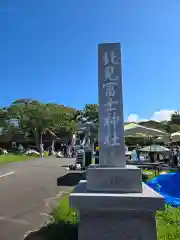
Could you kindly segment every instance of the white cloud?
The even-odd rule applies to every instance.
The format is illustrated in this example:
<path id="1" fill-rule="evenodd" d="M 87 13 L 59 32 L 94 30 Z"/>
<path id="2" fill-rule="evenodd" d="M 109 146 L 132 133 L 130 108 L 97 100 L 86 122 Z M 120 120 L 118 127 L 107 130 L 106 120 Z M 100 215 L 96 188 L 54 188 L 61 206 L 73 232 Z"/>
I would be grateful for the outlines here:
<path id="1" fill-rule="evenodd" d="M 151 119 L 153 120 L 162 121 L 166 120 L 170 120 L 171 116 L 174 111 L 175 110 L 159 110 L 161 111 L 154 112 L 154 113 Z"/>
<path id="2" fill-rule="evenodd" d="M 154 112 L 152 116 L 148 119 L 145 119 L 138 115 L 139 114 L 134 114 L 134 113 L 129 115 L 127 119 L 128 122 L 132 122 L 147 121 L 149 120 L 160 121 L 170 120 L 171 116 L 174 111 L 175 110 L 168 110 L 164 109 L 159 111 Z"/>
<path id="3" fill-rule="evenodd" d="M 139 115 L 137 114 L 130 114 L 128 117 L 127 121 L 130 122 L 137 122 L 139 119 Z"/>

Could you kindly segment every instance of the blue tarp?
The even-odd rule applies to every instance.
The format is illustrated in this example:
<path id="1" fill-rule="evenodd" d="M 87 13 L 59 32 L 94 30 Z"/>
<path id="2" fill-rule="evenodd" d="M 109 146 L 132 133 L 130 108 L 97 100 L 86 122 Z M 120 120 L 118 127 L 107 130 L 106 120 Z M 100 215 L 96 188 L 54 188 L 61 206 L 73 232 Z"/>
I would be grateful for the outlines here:
<path id="1" fill-rule="evenodd" d="M 176 207 L 180 206 L 180 172 L 176 172 L 178 173 L 172 173 L 162 174 L 154 178 L 150 181 L 147 182 L 148 186 L 149 186 L 159 193 L 163 196 L 166 203 L 172 205 L 170 206 Z"/>

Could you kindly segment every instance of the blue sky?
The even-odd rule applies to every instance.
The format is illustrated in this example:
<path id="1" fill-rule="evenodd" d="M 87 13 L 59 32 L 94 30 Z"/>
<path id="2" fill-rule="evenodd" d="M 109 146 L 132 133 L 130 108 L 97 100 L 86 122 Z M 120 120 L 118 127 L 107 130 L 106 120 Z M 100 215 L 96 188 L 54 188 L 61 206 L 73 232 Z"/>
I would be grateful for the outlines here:
<path id="1" fill-rule="evenodd" d="M 0 2 L 0 75 L 1 91 L 0 106 L 9 105 L 14 99 L 26 97 L 38 99 L 44 102 L 56 102 L 82 109 L 85 103 L 97 103 L 97 45 L 101 42 L 121 42 L 122 46 L 123 80 L 124 114 L 126 119 L 130 117 L 150 118 L 154 115 L 167 115 L 171 109 L 179 109 L 180 77 L 180 0 L 174 0 L 88 0 L 69 0 L 65 1 L 59 0 L 5 0 Z"/>

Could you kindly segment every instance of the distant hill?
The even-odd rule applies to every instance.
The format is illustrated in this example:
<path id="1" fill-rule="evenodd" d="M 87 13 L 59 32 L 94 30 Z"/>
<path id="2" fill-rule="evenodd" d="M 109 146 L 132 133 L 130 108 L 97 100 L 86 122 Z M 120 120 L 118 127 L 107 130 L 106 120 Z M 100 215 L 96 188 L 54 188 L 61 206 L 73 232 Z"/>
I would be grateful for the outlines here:
<path id="1" fill-rule="evenodd" d="M 153 128 L 161 130 L 165 130 L 165 129 L 164 125 L 165 127 L 165 122 L 159 122 L 151 120 L 149 121 L 145 121 L 139 122 L 139 124 L 146 127 Z"/>
<path id="2" fill-rule="evenodd" d="M 148 121 L 142 121 L 135 124 L 137 124 L 150 128 L 159 129 L 157 130 L 167 131 L 167 127 L 168 123 L 167 121 L 161 121 L 163 122 L 150 120 Z M 125 122 L 125 125 L 129 124 L 127 123 L 129 122 Z"/>

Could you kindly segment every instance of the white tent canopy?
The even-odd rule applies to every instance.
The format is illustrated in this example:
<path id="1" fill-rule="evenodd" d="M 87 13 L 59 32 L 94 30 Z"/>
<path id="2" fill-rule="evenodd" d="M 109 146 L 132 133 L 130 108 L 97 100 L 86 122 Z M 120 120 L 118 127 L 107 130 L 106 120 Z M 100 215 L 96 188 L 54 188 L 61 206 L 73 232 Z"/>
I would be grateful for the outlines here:
<path id="1" fill-rule="evenodd" d="M 171 135 L 172 142 L 175 142 L 180 141 L 180 131 L 173 133 Z"/>
<path id="2" fill-rule="evenodd" d="M 144 126 L 133 123 L 131 123 L 126 125 L 125 125 L 124 129 L 125 137 L 149 137 L 147 136 L 153 137 L 168 136 L 168 134 L 167 133 L 157 129 L 149 128 L 148 128 Z"/>
<path id="3" fill-rule="evenodd" d="M 140 151 L 145 152 L 160 152 L 158 153 L 163 152 L 161 153 L 165 152 L 168 152 L 169 150 L 169 149 L 162 146 L 153 144 L 153 145 L 145 147 L 140 149 Z"/>

